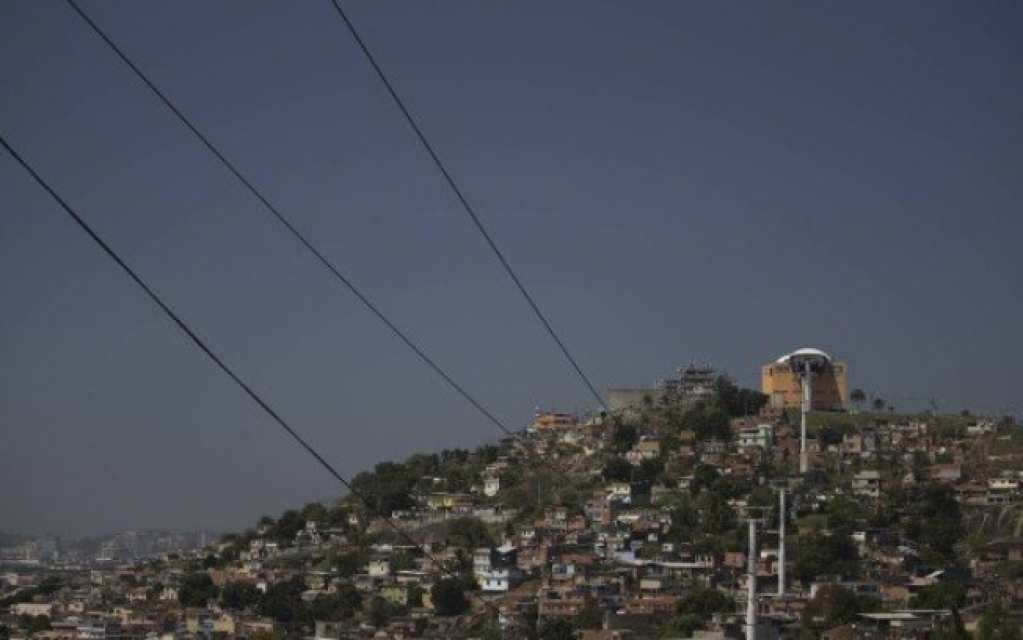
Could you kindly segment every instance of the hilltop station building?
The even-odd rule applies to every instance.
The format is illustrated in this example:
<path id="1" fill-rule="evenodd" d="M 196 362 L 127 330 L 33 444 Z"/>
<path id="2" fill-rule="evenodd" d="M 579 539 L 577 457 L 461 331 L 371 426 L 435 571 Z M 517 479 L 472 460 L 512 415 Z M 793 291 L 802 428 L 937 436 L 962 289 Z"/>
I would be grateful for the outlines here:
<path id="1" fill-rule="evenodd" d="M 776 409 L 789 409 L 800 410 L 802 401 L 802 385 L 800 373 L 793 368 L 793 356 L 800 357 L 812 356 L 818 358 L 822 365 L 813 375 L 811 404 L 810 411 L 845 411 L 849 407 L 847 384 L 847 363 L 835 361 L 826 353 L 817 349 L 804 348 L 782 356 L 773 362 L 763 365 L 761 373 L 761 390 L 769 399 L 769 406 Z"/>

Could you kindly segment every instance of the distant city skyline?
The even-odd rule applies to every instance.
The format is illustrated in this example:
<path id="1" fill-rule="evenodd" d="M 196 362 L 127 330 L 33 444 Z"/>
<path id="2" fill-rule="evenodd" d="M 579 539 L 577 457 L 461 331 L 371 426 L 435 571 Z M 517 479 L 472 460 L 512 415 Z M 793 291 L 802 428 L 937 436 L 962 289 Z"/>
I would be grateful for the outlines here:
<path id="1" fill-rule="evenodd" d="M 760 365 L 801 346 L 819 347 L 849 365 L 848 386 L 882 396 L 896 407 L 1019 413 L 1023 274 L 1023 153 L 1023 45 L 1016 32 L 1023 10 L 1017 3 L 985 4 L 723 5 L 718 3 L 350 4 L 351 16 L 525 284 L 599 389 L 645 385 L 692 360 L 709 362 L 744 386 L 759 388 Z M 0 130 L 239 372 L 349 477 L 386 459 L 492 441 L 501 435 L 399 343 L 288 236 L 63 3 L 7 3 L 0 11 Z M 238 165 L 390 316 L 505 423 L 525 427 L 535 406 L 567 411 L 597 408 L 469 222 L 327 3 L 125 4 L 83 0 L 82 5 Z M 4 530 L 77 536 L 113 530 L 244 529 L 263 515 L 342 493 L 341 488 L 273 427 L 85 237 L 9 156 L 0 157 L 0 424 Z"/>

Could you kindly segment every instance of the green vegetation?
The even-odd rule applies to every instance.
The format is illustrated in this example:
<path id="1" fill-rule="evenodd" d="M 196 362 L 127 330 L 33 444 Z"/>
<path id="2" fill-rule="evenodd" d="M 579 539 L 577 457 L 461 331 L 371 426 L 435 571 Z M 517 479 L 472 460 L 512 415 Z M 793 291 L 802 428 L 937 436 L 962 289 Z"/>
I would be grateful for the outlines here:
<path id="1" fill-rule="evenodd" d="M 540 640 L 573 640 L 576 636 L 576 628 L 572 621 L 565 618 L 549 618 L 542 621 L 540 625 L 539 636 Z"/>
<path id="2" fill-rule="evenodd" d="M 446 537 L 449 545 L 455 546 L 470 551 L 482 547 L 492 547 L 496 543 L 488 528 L 480 519 L 469 517 L 463 517 L 448 521 L 446 529 Z"/>
<path id="3" fill-rule="evenodd" d="M 804 613 L 803 622 L 804 635 L 809 629 L 827 629 L 853 622 L 859 613 L 875 611 L 879 608 L 879 601 L 873 598 L 859 595 L 844 587 L 837 585 L 826 585 L 819 590 L 816 596 L 808 602 Z"/>
<path id="4" fill-rule="evenodd" d="M 436 614 L 440 616 L 457 616 L 468 611 L 470 605 L 465 595 L 466 586 L 465 581 L 457 578 L 445 578 L 436 582 L 431 589 L 431 597 Z"/>
<path id="5" fill-rule="evenodd" d="M 731 435 L 729 413 L 717 403 L 697 403 L 695 406 L 681 414 L 679 421 L 680 428 L 693 431 L 699 441 L 714 439 L 730 441 Z"/>
<path id="6" fill-rule="evenodd" d="M 387 600 L 379 596 L 374 596 L 369 602 L 366 608 L 366 613 L 370 624 L 376 628 L 380 628 L 387 624 L 391 619 L 403 613 L 402 607 Z"/>
<path id="7" fill-rule="evenodd" d="M 581 630 L 588 629 L 600 629 L 604 621 L 605 611 L 595 604 L 590 603 L 583 607 L 574 618 L 574 624 L 576 628 Z"/>
<path id="8" fill-rule="evenodd" d="M 986 608 L 980 622 L 977 636 L 979 640 L 1022 640 L 1023 636 L 1018 621 L 1014 619 L 1009 610 L 1001 603 L 992 603 Z"/>
<path id="9" fill-rule="evenodd" d="M 14 593 L 4 598 L 0 598 L 0 608 L 6 608 L 14 604 L 20 603 L 31 602 L 39 598 L 47 598 L 53 595 L 63 587 L 63 584 L 59 578 L 52 576 L 47 576 L 38 586 L 21 589 Z"/>
<path id="10" fill-rule="evenodd" d="M 954 561 L 956 554 L 955 548 L 965 534 L 960 508 L 952 488 L 946 485 L 927 483 L 910 488 L 906 493 L 904 505 L 903 528 L 907 539 L 917 543 L 921 551 L 923 561 L 938 564 L 948 564 Z"/>
<path id="11" fill-rule="evenodd" d="M 964 437 L 968 426 L 976 422 L 976 418 L 962 415 L 921 413 L 915 414 L 895 414 L 883 411 L 850 413 L 812 412 L 808 415 L 808 428 L 814 433 L 823 427 L 835 428 L 841 433 L 851 433 L 862 429 L 896 421 L 901 424 L 918 423 L 928 425 L 928 432 L 943 437 Z M 798 423 L 798 414 L 793 414 L 793 422 Z"/>
<path id="12" fill-rule="evenodd" d="M 221 592 L 221 606 L 228 609 L 239 611 L 250 609 L 258 604 L 260 599 L 261 593 L 253 584 L 242 582 L 230 582 L 224 586 Z"/>
<path id="13" fill-rule="evenodd" d="M 726 376 L 719 376 L 716 383 L 717 397 L 717 403 L 726 414 L 731 417 L 738 417 L 757 414 L 768 403 L 768 397 L 764 394 L 754 390 L 738 387 Z"/>
<path id="14" fill-rule="evenodd" d="M 730 613 L 735 611 L 736 603 L 731 597 L 719 590 L 710 588 L 698 588 L 684 595 L 677 605 L 677 611 L 681 614 L 694 614 L 705 620 L 716 613 Z"/>
<path id="15" fill-rule="evenodd" d="M 940 582 L 923 588 L 910 599 L 910 608 L 925 609 L 961 609 L 966 603 L 966 590 L 962 585 L 951 582 Z"/>
<path id="16" fill-rule="evenodd" d="M 19 620 L 20 626 L 25 629 L 27 634 L 31 637 L 41 632 L 47 631 L 52 628 L 50 618 L 45 615 L 39 615 L 35 616 L 21 616 Z"/>
<path id="17" fill-rule="evenodd" d="M 820 576 L 838 576 L 842 578 L 855 578 L 859 572 L 859 560 L 858 553 L 849 536 L 838 533 L 813 532 L 799 538 L 794 567 L 794 573 L 804 584 L 808 584 Z"/>
<path id="18" fill-rule="evenodd" d="M 730 596 L 716 589 L 708 588 L 698 588 L 688 592 L 682 597 L 676 607 L 675 615 L 663 621 L 659 630 L 659 636 L 663 638 L 674 638 L 691 637 L 696 630 L 706 628 L 707 624 L 712 616 L 717 613 L 726 614 L 735 612 L 736 604 Z"/>
<path id="19" fill-rule="evenodd" d="M 216 595 L 216 589 L 209 574 L 205 573 L 194 573 L 185 576 L 182 580 L 178 590 L 178 599 L 182 606 L 187 607 L 205 607 Z"/>
<path id="20" fill-rule="evenodd" d="M 286 626 L 297 625 L 310 616 L 307 608 L 301 599 L 301 593 L 306 587 L 301 579 L 294 578 L 286 581 L 279 581 L 269 586 L 264 596 L 260 599 L 258 610 L 260 614 L 268 617 Z"/>

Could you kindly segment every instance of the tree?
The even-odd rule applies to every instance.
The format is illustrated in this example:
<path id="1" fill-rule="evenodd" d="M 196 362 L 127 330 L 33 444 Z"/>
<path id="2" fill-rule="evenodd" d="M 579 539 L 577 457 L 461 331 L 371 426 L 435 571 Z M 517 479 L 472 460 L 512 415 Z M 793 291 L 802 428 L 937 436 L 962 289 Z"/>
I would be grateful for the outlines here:
<path id="1" fill-rule="evenodd" d="M 330 621 L 335 622 L 351 618 L 362 605 L 362 597 L 358 590 L 350 583 L 340 584 L 334 593 L 318 596 L 311 604 L 310 608 L 312 617 L 316 620 Z"/>
<path id="2" fill-rule="evenodd" d="M 328 510 L 324 505 L 318 502 L 312 502 L 305 505 L 301 512 L 302 518 L 306 521 L 314 521 L 321 525 L 323 525 L 328 520 Z"/>
<path id="3" fill-rule="evenodd" d="M 824 504 L 824 512 L 827 517 L 827 527 L 835 535 L 847 536 L 855 530 L 860 522 L 865 516 L 863 509 L 859 503 L 847 496 L 839 495 L 831 498 Z"/>
<path id="4" fill-rule="evenodd" d="M 654 483 L 664 470 L 664 465 L 662 461 L 656 458 L 648 458 L 642 460 L 636 470 L 636 481 L 648 486 Z"/>
<path id="5" fill-rule="evenodd" d="M 631 480 L 634 470 L 633 466 L 624 459 L 616 455 L 609 460 L 603 467 L 602 474 L 606 481 L 612 481 L 627 482 Z"/>
<path id="6" fill-rule="evenodd" d="M 237 544 L 233 544 L 226 547 L 219 553 L 219 559 L 223 566 L 235 562 L 239 559 L 240 555 Z"/>
<path id="7" fill-rule="evenodd" d="M 494 545 L 494 541 L 486 524 L 476 517 L 463 517 L 449 521 L 446 528 L 446 536 L 449 544 L 465 549 L 472 550 L 481 547 L 490 547 Z"/>
<path id="8" fill-rule="evenodd" d="M 735 611 L 735 602 L 731 597 L 721 591 L 711 588 L 698 588 L 688 593 L 678 602 L 676 610 L 680 614 L 695 614 L 703 621 L 716 613 L 731 613 Z"/>
<path id="9" fill-rule="evenodd" d="M 859 568 L 858 551 L 849 536 L 838 532 L 828 535 L 818 532 L 813 532 L 799 538 L 794 568 L 794 572 L 803 584 L 808 584 L 821 575 L 838 575 L 848 578 L 858 576 Z"/>
<path id="10" fill-rule="evenodd" d="M 684 498 L 675 504 L 671 510 L 671 524 L 666 535 L 666 541 L 677 543 L 685 543 L 691 541 L 700 522 L 700 514 L 693 500 Z"/>
<path id="11" fill-rule="evenodd" d="M 910 603 L 911 608 L 920 609 L 957 609 L 963 607 L 966 601 L 966 589 L 961 585 L 952 582 L 942 581 L 922 588 L 911 598 Z"/>
<path id="12" fill-rule="evenodd" d="M 696 614 L 688 613 L 673 617 L 667 620 L 661 625 L 660 632 L 660 638 L 686 638 L 693 637 L 695 631 L 702 628 L 704 622 L 702 618 Z"/>
<path id="13" fill-rule="evenodd" d="M 502 631 L 501 626 L 494 620 L 490 618 L 485 618 L 478 621 L 469 631 L 469 637 L 479 640 L 502 640 L 505 636 Z"/>
<path id="14" fill-rule="evenodd" d="M 705 464 L 700 464 L 695 468 L 692 479 L 689 485 L 690 493 L 695 496 L 700 494 L 704 489 L 708 489 L 714 486 L 721 474 L 712 466 Z"/>
<path id="15" fill-rule="evenodd" d="M 872 407 L 875 412 L 880 413 L 884 411 L 886 404 L 885 400 L 880 397 L 876 397 L 872 403 Z"/>
<path id="16" fill-rule="evenodd" d="M 906 538 L 917 543 L 921 549 L 923 559 L 936 563 L 952 563 L 955 558 L 955 547 L 965 534 L 960 508 L 953 489 L 946 485 L 935 483 L 928 483 L 911 488 L 907 495 L 903 520 L 903 527 Z"/>
<path id="17" fill-rule="evenodd" d="M 712 492 L 700 497 L 697 502 L 701 514 L 704 533 L 712 535 L 720 535 L 736 527 L 735 513 L 732 506 L 722 497 Z"/>
<path id="18" fill-rule="evenodd" d="M 60 578 L 56 576 L 47 576 L 35 589 L 35 593 L 42 596 L 49 597 L 53 595 L 63 587 L 63 584 Z"/>
<path id="19" fill-rule="evenodd" d="M 866 402 L 866 394 L 862 388 L 855 388 L 850 394 L 850 400 L 853 405 L 858 411 L 862 411 L 863 407 Z"/>
<path id="20" fill-rule="evenodd" d="M 469 603 L 464 594 L 464 582 L 460 579 L 452 577 L 442 579 L 436 582 L 431 589 L 431 597 L 437 616 L 456 616 L 466 612 L 469 608 Z"/>
<path id="21" fill-rule="evenodd" d="M 817 438 L 820 446 L 823 448 L 833 445 L 838 445 L 842 443 L 844 434 L 843 429 L 835 425 L 824 424 L 817 428 Z"/>
<path id="22" fill-rule="evenodd" d="M 423 606 L 423 600 L 424 590 L 421 586 L 413 584 L 415 585 L 410 586 L 408 590 L 408 599 L 407 597 L 408 606 L 416 608 Z"/>
<path id="23" fill-rule="evenodd" d="M 305 525 L 305 521 L 300 512 L 292 509 L 284 512 L 278 520 L 273 531 L 273 536 L 282 546 L 292 544 L 299 531 L 303 529 Z"/>
<path id="24" fill-rule="evenodd" d="M 214 597 L 216 590 L 211 578 L 207 573 L 195 573 L 184 576 L 178 589 L 178 600 L 182 607 L 206 607 L 210 600 Z"/>
<path id="25" fill-rule="evenodd" d="M 939 621 L 935 630 L 930 636 L 931 640 L 971 640 L 971 635 L 967 632 L 958 608 L 952 608 L 950 616 Z"/>
<path id="26" fill-rule="evenodd" d="M 593 604 L 587 604 L 577 613 L 574 619 L 574 624 L 577 629 L 599 629 L 602 627 L 604 618 L 604 610 Z"/>
<path id="27" fill-rule="evenodd" d="M 927 478 L 927 469 L 929 461 L 926 453 L 916 449 L 912 454 L 911 465 L 911 471 L 914 482 L 919 483 L 925 482 Z"/>
<path id="28" fill-rule="evenodd" d="M 301 598 L 301 594 L 305 587 L 301 578 L 295 578 L 291 580 L 277 582 L 269 586 L 267 590 L 260 599 L 258 608 L 261 615 L 269 617 L 278 622 L 286 625 L 301 621 L 308 613 Z"/>
<path id="29" fill-rule="evenodd" d="M 254 584 L 243 582 L 229 582 L 223 588 L 221 594 L 221 604 L 224 608 L 239 611 L 243 610 L 256 605 L 258 602 L 261 594 Z"/>
<path id="30" fill-rule="evenodd" d="M 395 572 L 412 570 L 416 568 L 416 563 L 412 554 L 406 551 L 399 551 L 392 556 L 392 570 Z"/>
<path id="31" fill-rule="evenodd" d="M 639 434 L 634 426 L 626 424 L 617 424 L 613 432 L 611 446 L 612 450 L 618 453 L 622 453 L 630 449 L 639 440 Z"/>
<path id="32" fill-rule="evenodd" d="M 825 628 L 831 628 L 853 622 L 859 613 L 872 610 L 876 607 L 874 603 L 868 599 L 857 595 L 852 591 L 839 585 L 826 585 L 819 589 L 816 596 L 807 603 L 803 619 L 813 625 Z"/>
<path id="33" fill-rule="evenodd" d="M 401 614 L 402 609 L 399 605 L 395 604 L 380 596 L 374 596 L 367 605 L 366 610 L 366 614 L 371 625 L 377 628 L 383 627 L 394 617 Z"/>
<path id="34" fill-rule="evenodd" d="M 419 477 L 404 465 L 392 462 L 383 462 L 376 465 L 372 472 L 361 472 L 352 481 L 354 492 L 363 495 L 368 508 L 373 514 L 390 515 L 393 511 L 409 508 L 412 504 L 410 493 Z M 455 452 L 445 451 L 442 455 L 453 460 L 456 456 Z"/>
<path id="35" fill-rule="evenodd" d="M 778 500 L 774 491 L 769 486 L 760 486 L 751 490 L 748 495 L 747 502 L 747 511 L 755 513 L 761 512 L 766 513 L 770 513 L 774 508 Z"/>
<path id="36" fill-rule="evenodd" d="M 726 376 L 722 375 L 718 377 L 715 383 L 717 394 L 717 404 L 729 417 L 739 417 L 758 414 L 760 410 L 768 401 L 768 396 L 754 390 L 738 387 Z"/>
<path id="37" fill-rule="evenodd" d="M 146 592 L 146 598 L 147 602 L 152 603 L 156 602 L 162 593 L 164 588 L 163 584 L 159 582 L 155 582 L 150 584 Z"/>
<path id="38" fill-rule="evenodd" d="M 557 617 L 555 618 L 545 618 L 541 623 L 539 637 L 543 640 L 574 640 L 576 630 L 574 624 L 566 618 Z"/>
<path id="39" fill-rule="evenodd" d="M 51 625 L 50 618 L 45 615 L 40 615 L 36 616 L 30 616 L 24 625 L 29 636 L 32 636 L 41 632 L 51 630 Z"/>
<path id="40" fill-rule="evenodd" d="M 980 640 L 1020 640 L 1022 637 L 1018 623 L 1014 620 L 1006 607 L 1001 603 L 995 603 L 987 607 L 980 622 L 978 636 Z"/>
<path id="41" fill-rule="evenodd" d="M 695 405 L 682 414 L 679 421 L 683 429 L 693 430 L 698 440 L 707 440 L 712 439 L 727 440 L 731 439 L 731 433 L 729 416 L 717 402 L 707 403 L 702 402 Z"/>
<path id="42" fill-rule="evenodd" d="M 329 558 L 329 562 L 332 568 L 335 568 L 342 577 L 348 578 L 359 573 L 367 562 L 367 558 L 366 554 L 358 550 L 350 550 L 333 556 Z"/>
<path id="43" fill-rule="evenodd" d="M 213 553 L 208 553 L 204 558 L 201 565 L 203 569 L 215 568 L 224 565 Z"/>
<path id="44" fill-rule="evenodd" d="M 748 477 L 736 474 L 724 474 L 719 476 L 711 488 L 711 492 L 727 500 L 740 498 L 749 494 L 753 487 Z"/>

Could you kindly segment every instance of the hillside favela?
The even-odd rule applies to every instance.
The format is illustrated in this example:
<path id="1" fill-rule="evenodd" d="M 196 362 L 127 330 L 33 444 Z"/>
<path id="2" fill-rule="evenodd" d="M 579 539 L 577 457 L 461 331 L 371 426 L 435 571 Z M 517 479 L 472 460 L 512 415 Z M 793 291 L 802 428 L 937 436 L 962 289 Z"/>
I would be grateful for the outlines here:
<path id="1" fill-rule="evenodd" d="M 493 2 L 466 0 L 0 0 L 0 640 L 1023 640 L 1023 0 L 524 0 Z"/>
<path id="2" fill-rule="evenodd" d="M 607 390 L 606 410 L 582 414 L 539 409 L 531 425 L 480 448 L 418 453 L 403 461 L 382 462 L 354 477 L 350 493 L 330 502 L 310 502 L 257 520 L 248 529 L 212 534 L 126 533 L 74 543 L 51 537 L 5 537 L 2 542 L 3 635 L 6 639 L 71 640 L 172 640 L 398 638 L 694 638 L 700 640 L 799 638 L 1018 638 L 1018 606 L 1023 600 L 1023 514 L 1020 488 L 1023 435 L 1013 417 L 944 413 L 936 405 L 918 413 L 902 413 L 885 398 L 848 386 L 856 368 L 816 348 L 801 348 L 762 364 L 760 389 L 741 388 L 710 364 L 691 362 L 645 388 Z"/>

